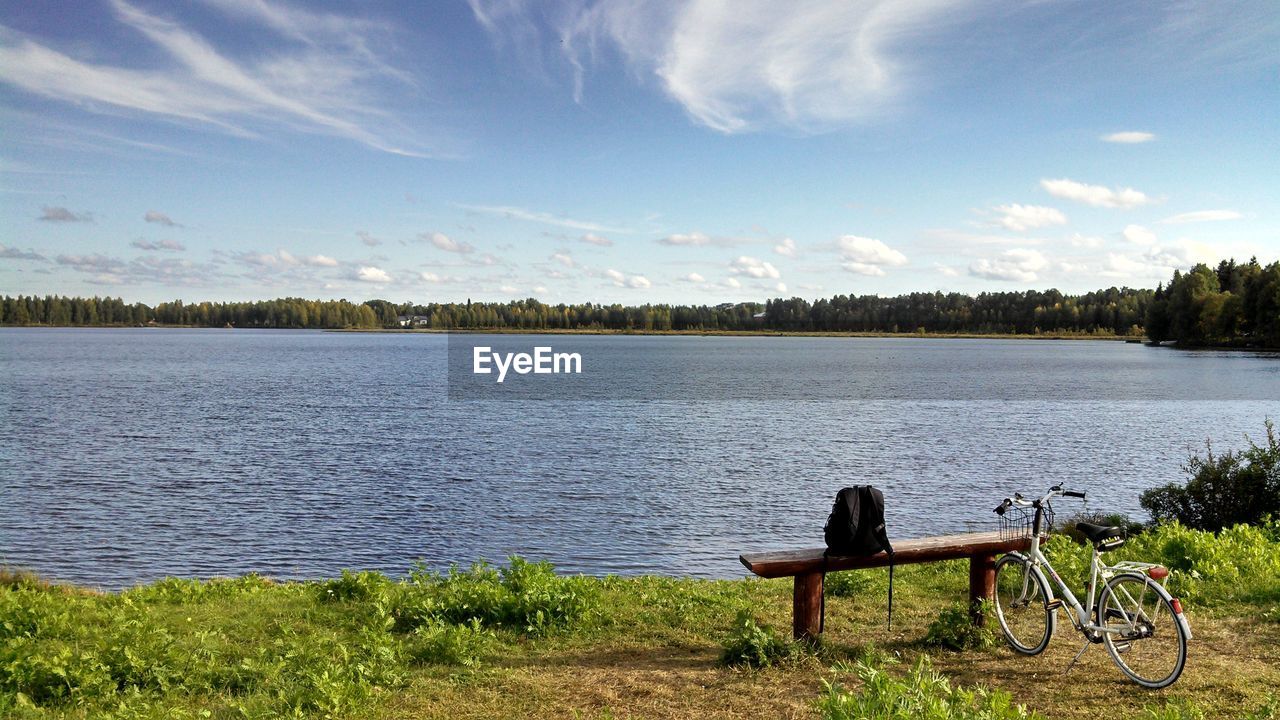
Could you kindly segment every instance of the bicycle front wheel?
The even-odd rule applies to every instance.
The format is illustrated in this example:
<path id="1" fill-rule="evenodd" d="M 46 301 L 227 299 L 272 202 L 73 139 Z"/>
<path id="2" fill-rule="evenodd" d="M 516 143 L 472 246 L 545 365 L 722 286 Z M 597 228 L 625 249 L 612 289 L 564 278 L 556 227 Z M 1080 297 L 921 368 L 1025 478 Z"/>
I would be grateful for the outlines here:
<path id="1" fill-rule="evenodd" d="M 1049 591 L 1043 575 L 1026 560 L 1018 555 L 1004 555 L 996 564 L 995 591 L 995 611 L 1005 638 L 1014 651 L 1022 654 L 1035 655 L 1045 651 L 1056 626 L 1056 610 L 1049 608 Z"/>
<path id="2" fill-rule="evenodd" d="M 1175 615 L 1172 598 L 1158 583 L 1142 575 L 1126 573 L 1112 577 L 1107 583 L 1100 599 L 1099 614 L 1101 623 L 1105 628 L 1103 642 L 1116 665 L 1131 679 L 1148 688 L 1163 688 L 1177 680 L 1185 665 L 1187 650 L 1186 631 Z"/>

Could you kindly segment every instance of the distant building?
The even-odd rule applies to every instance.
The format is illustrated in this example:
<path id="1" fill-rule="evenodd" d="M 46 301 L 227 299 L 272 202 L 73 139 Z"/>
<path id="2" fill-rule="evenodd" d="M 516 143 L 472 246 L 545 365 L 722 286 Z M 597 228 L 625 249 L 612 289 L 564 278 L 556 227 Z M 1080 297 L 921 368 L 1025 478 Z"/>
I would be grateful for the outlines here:
<path id="1" fill-rule="evenodd" d="M 427 326 L 431 323 L 429 316 L 421 315 L 399 315 L 396 320 L 401 327 L 418 327 Z"/>

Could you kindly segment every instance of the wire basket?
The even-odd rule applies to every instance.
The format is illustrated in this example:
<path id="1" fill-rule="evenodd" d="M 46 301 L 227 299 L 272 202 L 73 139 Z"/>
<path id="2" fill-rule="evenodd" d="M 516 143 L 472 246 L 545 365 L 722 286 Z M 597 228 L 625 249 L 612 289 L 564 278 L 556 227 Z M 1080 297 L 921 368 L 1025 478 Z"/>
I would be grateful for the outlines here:
<path id="1" fill-rule="evenodd" d="M 1036 508 L 1011 505 L 998 518 L 1000 540 L 1012 540 L 1030 538 L 1033 534 Z M 1047 505 L 1043 509 L 1042 524 L 1040 531 L 1042 536 L 1047 536 L 1053 527 L 1054 517 L 1053 508 Z"/>

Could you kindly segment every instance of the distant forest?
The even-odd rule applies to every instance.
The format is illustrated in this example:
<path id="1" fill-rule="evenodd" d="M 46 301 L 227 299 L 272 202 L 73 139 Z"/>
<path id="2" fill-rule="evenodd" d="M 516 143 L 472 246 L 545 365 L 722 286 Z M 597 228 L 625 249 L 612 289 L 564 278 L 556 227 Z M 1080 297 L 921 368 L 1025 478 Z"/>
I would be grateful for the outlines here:
<path id="1" fill-rule="evenodd" d="M 379 299 L 358 303 L 287 298 L 255 302 L 128 304 L 117 298 L 6 296 L 0 299 L 0 325 L 102 326 L 147 324 L 250 328 L 397 328 L 404 324 L 435 329 L 464 329 L 672 331 L 757 330 L 825 332 L 1146 335 L 1154 341 L 1174 340 L 1183 345 L 1242 345 L 1280 347 L 1280 261 L 1262 268 L 1254 259 L 1241 265 L 1230 259 L 1213 268 L 1200 264 L 1154 289 L 1113 288 L 1070 296 L 1055 290 L 982 293 L 976 296 L 954 293 L 911 293 L 892 297 L 841 295 L 813 302 L 797 298 L 709 306 L 665 305 L 546 304 L 532 298 L 503 303 L 488 302 L 399 304 Z"/>

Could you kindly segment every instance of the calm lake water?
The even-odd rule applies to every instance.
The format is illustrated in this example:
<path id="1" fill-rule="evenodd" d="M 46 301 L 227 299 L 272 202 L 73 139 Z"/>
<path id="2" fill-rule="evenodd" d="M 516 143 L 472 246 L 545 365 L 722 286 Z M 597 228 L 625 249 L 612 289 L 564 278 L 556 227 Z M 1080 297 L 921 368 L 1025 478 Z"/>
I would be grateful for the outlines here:
<path id="1" fill-rule="evenodd" d="M 1144 516 L 1136 501 L 1142 489 L 1186 479 L 1180 465 L 1209 438 L 1218 449 L 1242 447 L 1245 433 L 1261 436 L 1264 418 L 1280 416 L 1280 358 L 1273 354 L 1181 351 L 1114 342 L 743 337 L 501 336 L 194 330 L 0 329 L 0 563 L 27 567 L 56 578 L 113 589 L 166 576 L 236 575 L 253 571 L 283 578 L 330 577 L 346 567 L 403 573 L 418 559 L 435 568 L 516 554 L 553 561 L 563 571 L 741 577 L 737 554 L 748 549 L 817 546 L 836 489 L 866 481 L 884 488 L 891 539 L 993 527 L 991 508 L 1012 490 L 1035 491 L 1057 482 L 1089 492 L 1088 508 Z M 582 375 L 509 376 L 502 386 L 470 372 L 471 345 L 516 350 L 545 345 L 582 354 Z M 1060 513 L 1081 508 L 1063 500 Z"/>

